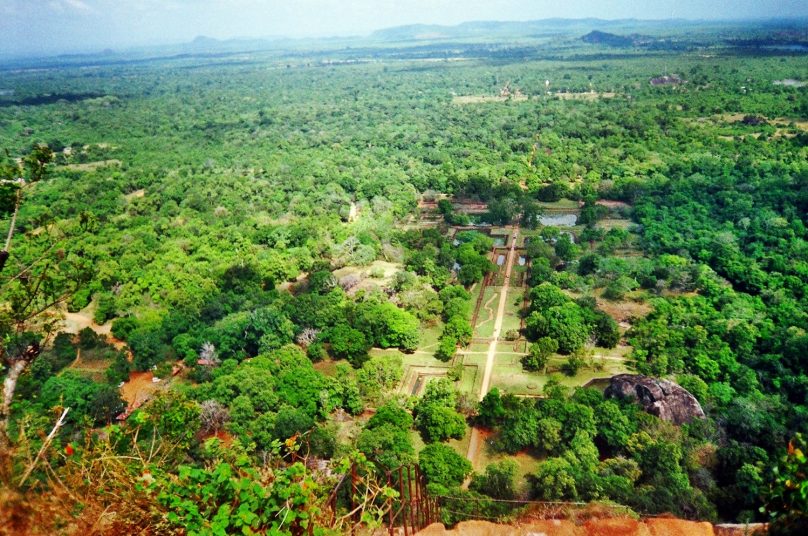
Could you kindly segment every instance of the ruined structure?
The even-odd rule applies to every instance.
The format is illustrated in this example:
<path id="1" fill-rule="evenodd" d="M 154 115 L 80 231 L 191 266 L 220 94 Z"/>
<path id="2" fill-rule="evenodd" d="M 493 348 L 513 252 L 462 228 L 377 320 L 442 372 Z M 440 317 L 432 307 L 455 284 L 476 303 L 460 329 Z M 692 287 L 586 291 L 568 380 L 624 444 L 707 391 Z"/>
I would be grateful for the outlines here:
<path id="1" fill-rule="evenodd" d="M 658 379 L 642 375 L 622 374 L 611 377 L 610 384 L 605 391 L 606 397 L 629 398 L 635 399 L 645 411 L 662 419 L 680 425 L 691 421 L 696 418 L 704 418 L 705 414 L 698 400 L 686 390 L 675 383 L 668 380 Z"/>

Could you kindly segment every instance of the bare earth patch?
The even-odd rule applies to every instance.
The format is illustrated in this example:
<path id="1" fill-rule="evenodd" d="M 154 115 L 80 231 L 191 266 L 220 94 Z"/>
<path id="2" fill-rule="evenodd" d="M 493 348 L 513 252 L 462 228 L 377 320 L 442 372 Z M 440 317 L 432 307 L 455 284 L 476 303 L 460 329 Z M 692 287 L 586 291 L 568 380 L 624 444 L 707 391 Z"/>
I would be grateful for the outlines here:
<path id="1" fill-rule="evenodd" d="M 640 302 L 632 300 L 611 301 L 601 297 L 602 290 L 597 292 L 596 301 L 599 308 L 605 312 L 620 324 L 630 323 L 633 318 L 641 318 L 650 313 L 652 309 L 651 305 L 645 302 Z"/>
<path id="2" fill-rule="evenodd" d="M 563 100 L 578 100 L 593 101 L 599 98 L 613 98 L 617 96 L 617 94 L 613 92 L 604 92 L 600 93 L 596 92 L 560 92 L 553 95 Z"/>
<path id="3" fill-rule="evenodd" d="M 598 205 L 604 206 L 611 209 L 626 209 L 631 208 L 631 205 L 622 201 L 610 200 L 599 200 L 595 203 Z"/>
<path id="4" fill-rule="evenodd" d="M 631 226 L 633 222 L 627 219 L 607 218 L 598 222 L 598 225 L 608 230 L 615 228 L 622 229 L 627 229 Z"/>
<path id="5" fill-rule="evenodd" d="M 529 100 L 529 97 L 525 95 L 511 96 L 498 96 L 476 95 L 471 95 L 467 96 L 454 96 L 451 103 L 458 105 L 490 103 L 500 103 L 512 101 L 513 102 L 523 102 Z"/>
<path id="6" fill-rule="evenodd" d="M 158 383 L 153 382 L 154 374 L 150 372 L 131 372 L 129 379 L 120 389 L 121 397 L 126 401 L 129 408 L 136 409 L 150 398 L 159 389 L 162 382 Z"/>
<path id="7" fill-rule="evenodd" d="M 706 522 L 696 522 L 670 518 L 651 518 L 643 520 L 636 520 L 626 517 L 601 517 L 588 520 L 579 525 L 572 519 L 525 520 L 508 525 L 496 524 L 486 521 L 465 521 L 460 523 L 452 530 L 447 530 L 441 523 L 434 523 L 416 534 L 425 536 L 524 536 L 533 535 L 556 536 L 713 536 L 715 532 L 712 525 Z M 585 510 L 580 513 L 585 517 L 587 512 Z"/>
<path id="8" fill-rule="evenodd" d="M 125 195 L 126 200 L 129 201 L 136 198 L 142 198 L 146 195 L 146 190 L 144 189 L 140 189 L 129 193 Z"/>
<path id="9" fill-rule="evenodd" d="M 354 293 L 359 290 L 370 290 L 389 286 L 395 274 L 404 268 L 401 264 L 378 260 L 367 266 L 347 266 L 334 271 L 333 274 L 339 280 L 347 276 L 355 276 L 361 280 L 349 293 Z M 382 277 L 372 277 L 370 275 L 378 272 Z"/>
<path id="10" fill-rule="evenodd" d="M 101 161 L 84 163 L 80 164 L 69 164 L 64 166 L 64 168 L 69 170 L 76 171 L 93 171 L 103 167 L 118 166 L 122 165 L 121 161 L 117 159 L 110 159 Z"/>

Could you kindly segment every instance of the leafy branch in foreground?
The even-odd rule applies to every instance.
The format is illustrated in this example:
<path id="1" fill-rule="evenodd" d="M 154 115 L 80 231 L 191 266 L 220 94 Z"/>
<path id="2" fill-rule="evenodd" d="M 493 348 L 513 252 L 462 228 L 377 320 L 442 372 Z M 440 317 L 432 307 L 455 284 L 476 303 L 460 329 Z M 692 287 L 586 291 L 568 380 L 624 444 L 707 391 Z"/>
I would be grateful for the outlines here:
<path id="1" fill-rule="evenodd" d="M 62 304 L 84 283 L 90 279 L 91 267 L 79 254 L 65 252 L 70 237 L 80 231 L 82 223 L 75 230 L 68 225 L 45 224 L 28 232 L 27 239 L 14 257 L 10 256 L 12 241 L 17 230 L 17 219 L 26 191 L 46 177 L 48 165 L 53 159 L 53 153 L 47 146 L 39 145 L 17 163 L 0 166 L 0 216 L 11 217 L 4 247 L 0 254 L 0 361 L 6 370 L 0 405 L 0 453 L 5 453 L 9 445 L 8 429 L 12 403 L 19 377 L 38 357 L 58 326 L 60 318 L 57 312 Z"/>
<path id="2" fill-rule="evenodd" d="M 774 477 L 765 506 L 761 508 L 761 512 L 768 512 L 773 519 L 769 533 L 775 535 L 794 535 L 801 534 L 808 522 L 808 455 L 808 443 L 801 434 L 797 434 L 789 443 L 787 453 L 782 459 L 780 465 L 774 469 Z"/>

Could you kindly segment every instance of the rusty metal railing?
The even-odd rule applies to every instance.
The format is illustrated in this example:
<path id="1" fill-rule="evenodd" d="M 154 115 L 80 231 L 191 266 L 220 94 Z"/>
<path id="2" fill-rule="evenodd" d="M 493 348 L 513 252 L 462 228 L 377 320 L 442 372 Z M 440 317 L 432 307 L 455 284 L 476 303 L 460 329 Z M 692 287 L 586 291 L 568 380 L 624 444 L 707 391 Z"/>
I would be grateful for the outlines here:
<path id="1" fill-rule="evenodd" d="M 410 536 L 431 524 L 440 520 L 440 503 L 428 493 L 426 480 L 417 464 L 405 465 L 383 473 L 385 486 L 397 493 L 381 500 L 375 493 L 371 500 L 375 501 L 389 535 L 393 536 L 397 530 L 403 530 L 404 536 Z M 338 520 L 339 500 L 341 496 L 350 518 L 350 532 L 355 535 L 357 530 L 363 524 L 362 513 L 367 505 L 360 504 L 362 500 L 367 500 L 367 490 L 362 488 L 364 481 L 359 477 L 357 464 L 352 464 L 350 470 L 339 481 L 329 497 L 330 517 L 330 526 L 334 528 Z"/>

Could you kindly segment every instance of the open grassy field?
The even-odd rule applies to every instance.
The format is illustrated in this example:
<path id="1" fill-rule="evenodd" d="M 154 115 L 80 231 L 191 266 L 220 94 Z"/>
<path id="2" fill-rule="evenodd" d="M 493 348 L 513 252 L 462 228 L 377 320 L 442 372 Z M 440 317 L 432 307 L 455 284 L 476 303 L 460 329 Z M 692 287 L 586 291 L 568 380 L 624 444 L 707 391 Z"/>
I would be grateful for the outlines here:
<path id="1" fill-rule="evenodd" d="M 104 381 L 105 377 L 105 373 L 112 361 L 108 359 L 89 359 L 86 354 L 83 358 L 80 354 L 75 361 L 69 366 L 69 369 L 79 373 L 84 376 L 98 382 Z M 86 351 L 83 353 L 87 354 L 89 352 Z"/>
<path id="2" fill-rule="evenodd" d="M 511 330 L 519 330 L 521 321 L 520 315 L 525 289 L 511 287 L 508 291 L 506 299 L 505 310 L 505 314 L 503 320 L 501 338 Z"/>
<path id="3" fill-rule="evenodd" d="M 454 96 L 452 99 L 452 104 L 458 105 L 481 104 L 497 103 L 518 102 L 524 102 L 529 100 L 528 95 L 513 95 L 509 96 L 493 95 L 465 95 L 461 96 Z"/>
<path id="4" fill-rule="evenodd" d="M 613 349 L 593 348 L 593 362 L 600 370 L 588 367 L 581 370 L 576 376 L 572 377 L 560 374 L 561 367 L 566 361 L 566 357 L 557 355 L 550 359 L 547 376 L 541 372 L 530 372 L 523 370 L 520 359 L 522 354 L 513 351 L 512 343 L 500 343 L 497 347 L 497 352 L 491 386 L 512 394 L 530 396 L 540 396 L 544 386 L 552 375 L 556 375 L 562 384 L 572 387 L 582 386 L 593 379 L 600 378 L 608 378 L 617 374 L 630 372 L 624 357 L 632 349 L 626 345 Z"/>
<path id="5" fill-rule="evenodd" d="M 606 218 L 597 222 L 597 226 L 609 230 L 616 228 L 619 229 L 628 229 L 633 223 L 630 219 L 614 218 Z"/>
<path id="6" fill-rule="evenodd" d="M 565 199 L 560 199 L 559 201 L 551 202 L 538 202 L 539 206 L 546 211 L 561 210 L 566 211 L 579 210 L 579 202 L 575 200 Z"/>
<path id="7" fill-rule="evenodd" d="M 333 272 L 334 276 L 339 280 L 349 276 L 357 277 L 360 283 L 350 290 L 352 294 L 360 290 L 368 291 L 382 288 L 389 286 L 395 273 L 404 269 L 402 264 L 378 260 L 367 266 L 346 266 Z"/>
<path id="8" fill-rule="evenodd" d="M 473 336 L 476 338 L 490 338 L 493 334 L 495 322 L 496 310 L 501 290 L 499 287 L 487 286 L 483 292 L 483 299 L 478 314 Z"/>
<path id="9" fill-rule="evenodd" d="M 530 491 L 530 486 L 529 482 L 525 477 L 536 472 L 538 463 L 544 459 L 544 456 L 533 450 L 529 450 L 517 453 L 513 455 L 497 451 L 493 446 L 494 437 L 490 431 L 481 430 L 483 443 L 478 452 L 478 454 L 473 463 L 474 470 L 478 472 L 483 472 L 486 466 L 492 463 L 500 462 L 509 459 L 514 461 L 518 464 L 518 468 L 516 480 L 518 487 L 516 492 L 520 495 L 527 495 Z"/>
<path id="10" fill-rule="evenodd" d="M 458 357 L 459 360 L 461 357 L 464 367 L 464 372 L 458 387 L 460 391 L 475 396 L 479 393 L 481 387 L 483 372 L 485 366 L 486 354 L 466 354 Z"/>

